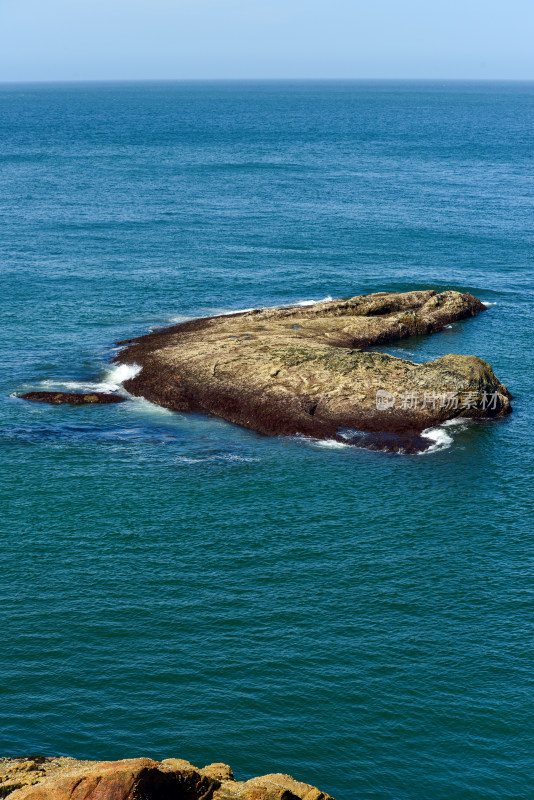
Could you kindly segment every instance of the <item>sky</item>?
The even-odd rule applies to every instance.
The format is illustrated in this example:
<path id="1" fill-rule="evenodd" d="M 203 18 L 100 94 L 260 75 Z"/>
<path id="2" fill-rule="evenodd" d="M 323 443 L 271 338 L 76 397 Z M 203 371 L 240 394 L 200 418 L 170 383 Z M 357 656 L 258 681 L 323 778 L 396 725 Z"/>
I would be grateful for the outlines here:
<path id="1" fill-rule="evenodd" d="M 0 81 L 180 79 L 380 78 L 451 79 L 534 79 L 534 0 L 319 0 L 0 0 Z"/>

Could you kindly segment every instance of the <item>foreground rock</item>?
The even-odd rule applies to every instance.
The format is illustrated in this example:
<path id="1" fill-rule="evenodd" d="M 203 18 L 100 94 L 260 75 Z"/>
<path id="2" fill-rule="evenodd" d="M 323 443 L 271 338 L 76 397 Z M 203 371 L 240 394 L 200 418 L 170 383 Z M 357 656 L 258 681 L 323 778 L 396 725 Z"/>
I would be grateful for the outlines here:
<path id="1" fill-rule="evenodd" d="M 486 307 L 474 296 L 453 291 L 439 293 L 431 290 L 402 293 L 379 293 L 320 303 L 307 307 L 261 310 L 191 321 L 119 344 L 129 345 L 116 357 L 118 362 L 139 364 L 143 371 L 124 384 L 129 392 L 171 409 L 212 413 L 229 421 L 270 435 L 299 434 L 321 438 L 351 438 L 354 429 L 368 433 L 366 437 L 356 434 L 356 440 L 365 446 L 412 452 L 423 449 L 431 444 L 419 432 L 458 416 L 474 418 L 500 417 L 510 411 L 509 394 L 486 362 L 474 356 L 448 355 L 435 361 L 419 364 L 367 349 L 371 346 L 388 344 L 407 337 L 438 332 L 451 322 L 475 316 Z"/>
<path id="2" fill-rule="evenodd" d="M 228 765 L 217 763 L 199 769 L 185 760 L 169 759 L 159 762 L 146 758 L 130 759 L 112 762 L 80 761 L 68 758 L 33 758 L 29 759 L 0 759 L 0 796 L 12 800 L 334 800 L 330 796 L 310 785 L 297 781 L 287 775 L 272 774 L 242 782 L 235 780 L 231 769 Z"/>
<path id="3" fill-rule="evenodd" d="M 22 399 L 35 402 L 42 402 L 57 405 L 67 404 L 70 405 L 83 405 L 110 404 L 124 402 L 126 398 L 116 394 L 96 392 L 86 393 L 76 393 L 43 391 L 32 391 L 19 396 Z"/>

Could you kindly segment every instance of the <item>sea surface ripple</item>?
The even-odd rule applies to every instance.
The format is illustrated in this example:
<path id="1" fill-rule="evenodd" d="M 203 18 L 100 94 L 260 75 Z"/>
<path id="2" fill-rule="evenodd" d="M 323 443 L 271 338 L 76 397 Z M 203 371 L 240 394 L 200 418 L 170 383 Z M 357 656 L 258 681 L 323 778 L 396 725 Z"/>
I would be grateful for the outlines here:
<path id="1" fill-rule="evenodd" d="M 61 754 L 92 758 L 181 756 L 199 764 L 225 760 L 241 778 L 279 770 L 321 787 L 341 800 L 516 800 L 533 796 L 533 427 L 534 319 L 532 303 L 534 96 L 532 83 L 243 83 L 0 85 L 0 171 L 2 358 L 0 404 L 2 525 L 0 587 L 0 755 Z M 514 414 L 499 423 L 453 425 L 430 433 L 436 446 L 423 456 L 399 456 L 295 437 L 270 439 L 213 418 L 173 414 L 141 400 L 93 409 L 24 404 L 15 394 L 37 388 L 119 386 L 122 377 L 109 369 L 117 341 L 181 319 L 247 308 L 305 302 L 379 290 L 401 291 L 415 288 L 458 289 L 479 295 L 489 310 L 430 338 L 406 341 L 386 350 L 421 362 L 453 351 L 485 358 L 514 395 Z"/>

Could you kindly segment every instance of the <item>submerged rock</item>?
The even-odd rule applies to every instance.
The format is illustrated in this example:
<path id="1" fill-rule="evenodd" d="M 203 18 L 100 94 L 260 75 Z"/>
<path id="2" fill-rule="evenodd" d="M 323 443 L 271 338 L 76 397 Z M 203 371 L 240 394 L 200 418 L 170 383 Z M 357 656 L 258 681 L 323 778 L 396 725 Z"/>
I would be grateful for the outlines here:
<path id="1" fill-rule="evenodd" d="M 12 800 L 334 800 L 330 796 L 310 785 L 295 780 L 287 775 L 273 774 L 241 782 L 235 781 L 230 766 L 221 763 L 211 764 L 200 770 L 185 760 L 169 759 L 159 762 L 146 758 L 129 759 L 112 762 L 94 762 L 65 758 L 0 759 L 0 796 Z"/>
<path id="2" fill-rule="evenodd" d="M 59 392 L 47 391 L 32 391 L 19 396 L 22 399 L 35 402 L 42 402 L 57 405 L 85 405 L 110 404 L 123 402 L 127 399 L 117 394 L 100 392 L 80 393 Z"/>
<path id="3" fill-rule="evenodd" d="M 308 307 L 256 310 L 232 315 L 198 319 L 121 343 L 129 346 L 116 357 L 120 363 L 135 363 L 143 368 L 139 374 L 124 384 L 129 392 L 176 411 L 207 412 L 266 434 L 304 435 L 320 438 L 339 438 L 340 429 L 371 433 L 390 434 L 380 440 L 375 437 L 359 437 L 362 445 L 384 449 L 418 451 L 431 444 L 415 434 L 455 417 L 485 418 L 501 416 L 510 412 L 509 394 L 486 362 L 474 356 L 450 355 L 422 364 L 367 349 L 371 346 L 388 344 L 410 336 L 431 334 L 442 330 L 451 322 L 475 316 L 486 307 L 470 293 L 425 291 L 398 293 L 381 292 L 342 300 L 320 302 Z M 402 441 L 392 434 L 407 434 Z"/>

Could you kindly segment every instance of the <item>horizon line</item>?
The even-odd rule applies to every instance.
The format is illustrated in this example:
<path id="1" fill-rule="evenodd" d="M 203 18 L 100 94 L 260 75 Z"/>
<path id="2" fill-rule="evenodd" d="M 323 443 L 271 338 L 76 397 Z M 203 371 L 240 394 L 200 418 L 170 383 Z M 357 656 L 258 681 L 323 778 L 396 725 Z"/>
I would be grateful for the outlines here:
<path id="1" fill-rule="evenodd" d="M 534 83 L 534 77 L 509 78 L 495 77 L 433 77 L 429 78 L 423 77 L 279 77 L 216 77 L 140 78 L 119 78 L 107 77 L 100 78 L 0 79 L 0 86 L 9 85 L 64 84 L 117 83 L 290 83 L 309 83 L 313 82 L 332 83 L 376 83 L 380 82 L 397 83 L 436 83 L 440 82 L 453 83 Z"/>

